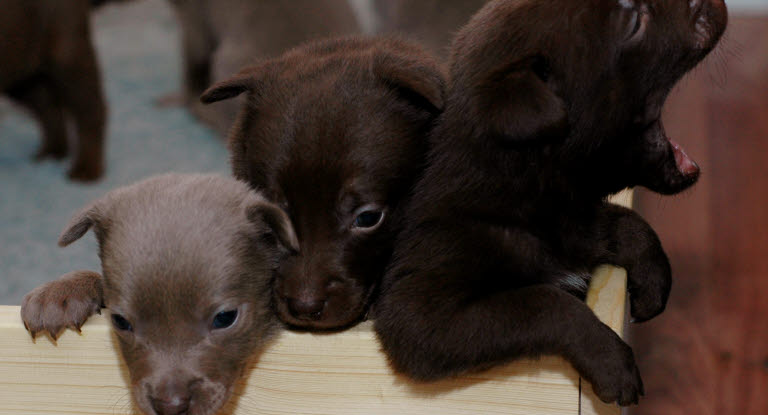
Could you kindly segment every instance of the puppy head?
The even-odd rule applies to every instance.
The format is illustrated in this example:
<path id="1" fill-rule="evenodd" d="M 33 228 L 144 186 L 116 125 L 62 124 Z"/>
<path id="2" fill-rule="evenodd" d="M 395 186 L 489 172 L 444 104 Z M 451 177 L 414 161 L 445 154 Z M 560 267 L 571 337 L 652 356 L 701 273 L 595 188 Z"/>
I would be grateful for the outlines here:
<path id="1" fill-rule="evenodd" d="M 370 39 L 348 38 L 317 42 L 290 51 L 281 57 L 245 70 L 232 79 L 213 86 L 202 97 L 203 102 L 212 102 L 247 93 L 248 101 L 231 132 L 230 145 L 234 174 L 282 205 L 294 222 L 301 249 L 282 263 L 275 284 L 275 302 L 279 317 L 290 325 L 320 329 L 340 328 L 359 321 L 390 256 L 400 206 L 422 166 L 427 147 L 426 136 L 443 104 L 443 75 L 437 65 L 419 49 L 405 42 L 392 38 Z"/>
<path id="2" fill-rule="evenodd" d="M 451 97 L 462 97 L 455 106 L 480 134 L 494 137 L 504 144 L 522 151 L 543 153 L 574 178 L 601 188 L 600 193 L 615 192 L 626 186 L 642 185 L 662 193 L 677 193 L 696 182 L 699 168 L 677 144 L 667 138 L 660 122 L 661 109 L 669 91 L 679 78 L 698 63 L 716 44 L 726 26 L 727 14 L 723 0 L 608 0 L 539 2 L 530 0 L 497 0 L 488 4 L 462 30 L 453 43 Z"/>
<path id="3" fill-rule="evenodd" d="M 201 175 L 164 175 L 113 191 L 86 208 L 71 221 L 60 238 L 60 245 L 68 245 L 93 228 L 98 239 L 103 270 L 104 298 L 123 357 L 129 370 L 135 402 L 146 414 L 213 414 L 230 398 L 235 383 L 251 358 L 265 346 L 279 324 L 270 308 L 270 281 L 281 256 L 295 247 L 296 240 L 286 215 L 242 183 L 220 177 Z"/>

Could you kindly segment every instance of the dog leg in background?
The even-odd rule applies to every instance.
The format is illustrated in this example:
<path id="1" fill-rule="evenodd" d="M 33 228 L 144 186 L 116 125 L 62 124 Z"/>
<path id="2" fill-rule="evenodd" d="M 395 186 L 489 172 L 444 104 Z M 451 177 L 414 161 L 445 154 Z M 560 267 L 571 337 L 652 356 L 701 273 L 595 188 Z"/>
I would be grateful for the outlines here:
<path id="1" fill-rule="evenodd" d="M 56 99 L 51 93 L 47 84 L 42 80 L 36 80 L 7 91 L 9 96 L 22 105 L 30 110 L 41 125 L 42 133 L 42 142 L 34 157 L 36 161 L 50 157 L 56 159 L 62 159 L 68 155 L 68 145 L 66 123 L 64 110 Z"/>
<path id="2" fill-rule="evenodd" d="M 211 82 L 211 58 L 216 46 L 216 41 L 208 21 L 205 1 L 186 1 L 172 0 L 168 2 L 172 5 L 179 23 L 181 35 L 183 82 L 181 92 L 172 92 L 157 99 L 155 104 L 162 107 L 180 105 L 188 105 L 192 106 L 197 102 L 200 95 Z"/>
<path id="3" fill-rule="evenodd" d="M 92 44 L 89 26 L 89 13 L 83 12 L 78 15 L 80 19 L 76 24 L 62 30 L 75 32 L 63 34 L 57 38 L 62 39 L 52 52 L 53 60 L 50 71 L 52 91 L 59 100 L 67 113 L 73 117 L 76 127 L 78 139 L 68 177 L 74 180 L 89 181 L 98 179 L 103 173 L 103 160 L 106 117 L 106 106 L 95 51 Z M 65 4 L 57 12 L 68 13 L 77 11 L 64 10 L 70 7 Z"/>
<path id="4" fill-rule="evenodd" d="M 21 316 L 26 328 L 34 339 L 38 333 L 47 333 L 55 341 L 65 328 L 71 328 L 79 332 L 80 328 L 89 317 L 94 314 L 100 314 L 100 310 L 103 306 L 103 282 L 100 274 L 92 271 L 75 271 L 64 275 L 53 281 L 47 283 L 36 288 L 24 297 L 21 308 Z"/>

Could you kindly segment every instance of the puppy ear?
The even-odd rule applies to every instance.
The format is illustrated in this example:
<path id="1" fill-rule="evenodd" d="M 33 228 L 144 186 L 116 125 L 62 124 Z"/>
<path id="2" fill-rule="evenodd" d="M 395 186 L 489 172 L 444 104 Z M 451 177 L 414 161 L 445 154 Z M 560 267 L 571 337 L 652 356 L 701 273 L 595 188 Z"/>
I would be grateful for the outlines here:
<path id="1" fill-rule="evenodd" d="M 476 115 L 487 127 L 490 134 L 497 136 L 509 144 L 547 142 L 565 137 L 569 131 L 569 124 L 565 103 L 558 95 L 549 81 L 550 71 L 548 64 L 541 57 L 534 57 L 512 65 L 508 65 L 492 72 L 478 88 Z"/>
<path id="2" fill-rule="evenodd" d="M 275 205 L 260 199 L 246 208 L 246 216 L 252 222 L 260 224 L 265 224 L 275 235 L 281 244 L 287 249 L 294 252 L 299 252 L 299 243 L 289 216 L 282 209 Z"/>
<path id="3" fill-rule="evenodd" d="M 95 206 L 91 205 L 77 213 L 70 221 L 63 231 L 59 238 L 58 243 L 59 247 L 64 247 L 79 239 L 93 226 L 97 224 L 97 217 Z"/>
<path id="4" fill-rule="evenodd" d="M 441 112 L 444 107 L 445 83 L 437 64 L 427 59 L 419 60 L 412 60 L 390 55 L 380 55 L 375 57 L 373 66 L 375 74 L 387 84 L 398 92 L 400 96 L 415 106 L 426 110 L 430 113 L 435 115 Z"/>
<path id="5" fill-rule="evenodd" d="M 250 92 L 256 90 L 256 81 L 252 73 L 240 73 L 229 79 L 217 83 L 210 87 L 201 95 L 200 99 L 204 104 L 208 104 L 235 97 L 247 91 Z"/>

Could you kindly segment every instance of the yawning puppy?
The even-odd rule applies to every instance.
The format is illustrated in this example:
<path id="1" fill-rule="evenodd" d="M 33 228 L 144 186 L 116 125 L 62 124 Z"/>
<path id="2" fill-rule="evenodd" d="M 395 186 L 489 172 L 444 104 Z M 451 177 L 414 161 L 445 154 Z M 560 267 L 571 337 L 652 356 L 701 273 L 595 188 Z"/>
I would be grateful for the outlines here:
<path id="1" fill-rule="evenodd" d="M 203 102 L 214 102 L 247 93 L 247 101 L 231 131 L 230 142 L 234 176 L 247 182 L 283 207 L 289 214 L 295 226 L 301 249 L 282 263 L 275 284 L 275 302 L 279 317 L 290 325 L 319 329 L 339 328 L 357 322 L 362 316 L 390 256 L 401 205 L 422 166 L 427 144 L 426 136 L 443 104 L 443 76 L 437 65 L 417 47 L 393 38 L 342 38 L 311 43 L 288 52 L 278 59 L 268 60 L 210 88 L 202 97 Z"/>
<path id="2" fill-rule="evenodd" d="M 632 315 L 637 322 L 651 318 L 663 310 L 670 290 L 671 268 L 657 237 L 647 223 L 634 212 L 606 203 L 605 197 L 625 187 L 639 185 L 670 195 L 694 184 L 700 170 L 678 145 L 666 138 L 659 117 L 665 97 L 676 81 L 714 47 L 726 26 L 726 9 L 722 0 L 665 1 L 640 0 L 547 1 L 503 0 L 487 4 L 459 34 L 453 45 L 451 76 L 445 107 L 431 136 L 430 162 L 404 214 L 406 225 L 400 236 L 375 309 L 376 329 L 395 369 L 418 379 L 429 380 L 486 367 L 520 357 L 559 354 L 570 361 L 602 400 L 626 405 L 637 401 L 643 389 L 630 347 L 597 318 L 582 301 L 591 270 L 603 262 L 627 269 Z"/>
<path id="3" fill-rule="evenodd" d="M 62 234 L 58 244 L 65 246 L 78 239 L 93 227 L 99 243 L 103 275 L 85 271 L 72 273 L 36 289 L 26 296 L 22 305 L 22 318 L 31 334 L 47 331 L 54 339 L 64 327 L 77 328 L 103 304 L 109 311 L 121 352 L 130 372 L 132 394 L 139 408 L 147 414 L 213 414 L 230 398 L 235 383 L 252 357 L 259 352 L 276 332 L 279 324 L 270 308 L 270 281 L 281 257 L 290 250 L 297 249 L 295 236 L 285 213 L 243 184 L 234 180 L 210 175 L 171 175 L 158 176 L 111 192 L 77 214 Z"/>

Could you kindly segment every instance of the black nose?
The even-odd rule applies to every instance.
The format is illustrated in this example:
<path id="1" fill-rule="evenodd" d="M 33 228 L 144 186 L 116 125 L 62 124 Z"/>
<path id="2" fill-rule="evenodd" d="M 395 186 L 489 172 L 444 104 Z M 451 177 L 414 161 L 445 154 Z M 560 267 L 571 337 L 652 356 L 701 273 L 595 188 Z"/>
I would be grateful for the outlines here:
<path id="1" fill-rule="evenodd" d="M 325 307 L 326 299 L 319 297 L 307 297 L 305 298 L 296 299 L 290 298 L 286 298 L 286 302 L 289 312 L 293 317 L 301 320 L 314 321 L 318 320 L 322 317 L 322 313 Z"/>
<path id="2" fill-rule="evenodd" d="M 177 396 L 172 396 L 165 399 L 150 398 L 152 407 L 158 415 L 187 415 L 189 408 L 190 398 L 189 396 L 175 395 Z"/>

